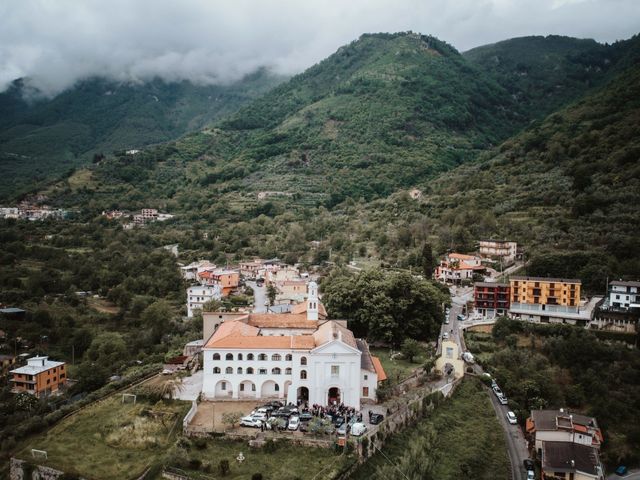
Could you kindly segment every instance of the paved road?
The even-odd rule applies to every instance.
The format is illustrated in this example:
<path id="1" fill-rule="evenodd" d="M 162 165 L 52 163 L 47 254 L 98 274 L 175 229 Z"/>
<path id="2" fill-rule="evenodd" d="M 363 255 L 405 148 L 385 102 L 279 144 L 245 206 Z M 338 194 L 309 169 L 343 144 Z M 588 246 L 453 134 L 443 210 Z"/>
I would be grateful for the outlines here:
<path id="1" fill-rule="evenodd" d="M 526 440 L 519 425 L 513 425 L 509 424 L 506 418 L 506 414 L 509 410 L 507 406 L 500 404 L 493 392 L 489 390 L 489 395 L 497 417 L 499 422 L 503 429 L 507 446 L 507 450 L 512 467 L 512 480 L 526 480 L 526 473 L 522 462 L 529 457 Z M 461 352 L 466 351 L 462 331 L 459 327 L 459 323 L 456 316 L 462 312 L 462 306 L 471 299 L 474 291 L 470 288 L 453 288 L 452 290 L 452 305 L 449 316 L 449 325 L 443 325 L 443 331 L 448 331 L 451 338 L 455 339 L 459 347 Z M 482 369 L 479 365 L 475 365 L 474 369 L 478 374 L 482 374 Z"/>
<path id="2" fill-rule="evenodd" d="M 615 474 L 612 474 L 607 477 L 607 480 L 640 480 L 640 471 L 629 471 L 629 473 L 624 476 L 619 476 Z"/>
<path id="3" fill-rule="evenodd" d="M 267 309 L 265 305 L 266 297 L 266 286 L 258 287 L 255 282 L 251 281 L 247 281 L 246 285 L 251 287 L 254 291 L 254 313 L 266 313 Z"/>

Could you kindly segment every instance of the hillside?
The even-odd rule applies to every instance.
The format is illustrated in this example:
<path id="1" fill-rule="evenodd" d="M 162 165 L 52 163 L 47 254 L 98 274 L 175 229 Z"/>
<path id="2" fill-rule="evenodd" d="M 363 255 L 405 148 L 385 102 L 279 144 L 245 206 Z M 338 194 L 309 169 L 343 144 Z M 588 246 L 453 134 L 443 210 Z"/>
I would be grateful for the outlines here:
<path id="1" fill-rule="evenodd" d="M 223 86 L 198 86 L 186 81 L 178 83 L 167 83 L 158 79 L 143 84 L 124 84 L 97 78 L 86 80 L 50 99 L 40 96 L 29 88 L 28 81 L 18 80 L 6 91 L 0 94 L 0 176 L 12 181 L 0 187 L 0 198 L 14 196 L 44 180 L 48 180 L 79 166 L 89 163 L 94 153 L 108 154 L 117 149 L 138 149 L 147 145 L 174 139 L 186 132 L 196 130 L 231 113 L 283 80 L 262 71 L 247 77 L 235 84 Z"/>

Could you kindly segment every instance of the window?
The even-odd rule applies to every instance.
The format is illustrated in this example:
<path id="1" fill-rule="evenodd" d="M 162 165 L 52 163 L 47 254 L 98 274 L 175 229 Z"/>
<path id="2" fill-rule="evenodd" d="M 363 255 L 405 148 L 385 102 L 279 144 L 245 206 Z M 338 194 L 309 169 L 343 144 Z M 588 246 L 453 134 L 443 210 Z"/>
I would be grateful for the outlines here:
<path id="1" fill-rule="evenodd" d="M 300 379 L 307 379 L 307 374 L 306 370 L 301 370 L 300 375 Z"/>
<path id="2" fill-rule="evenodd" d="M 246 384 L 242 383 L 240 385 L 240 391 L 242 391 L 243 392 L 245 388 L 244 389 L 245 385 Z"/>
<path id="3" fill-rule="evenodd" d="M 231 367 L 227 367 L 225 371 L 226 374 L 232 374 L 233 372 L 233 368 Z"/>
<path id="4" fill-rule="evenodd" d="M 224 391 L 226 390 L 226 382 L 222 382 L 221 385 L 221 390 Z"/>
<path id="5" fill-rule="evenodd" d="M 364 376 L 364 380 L 368 380 L 368 376 L 366 373 Z"/>
<path id="6" fill-rule="evenodd" d="M 219 367 L 214 367 L 213 369 L 213 373 L 216 374 L 222 373 L 221 372 L 221 371 Z"/>
<path id="7" fill-rule="evenodd" d="M 214 353 L 212 358 L 215 362 L 215 360 L 220 360 L 220 354 L 218 353 Z"/>
<path id="8" fill-rule="evenodd" d="M 368 397 L 369 395 L 369 387 L 363 387 L 363 391 L 362 396 L 364 397 Z"/>
<path id="9" fill-rule="evenodd" d="M 266 368 L 262 368 L 258 370 L 258 374 L 261 375 L 265 375 L 267 374 L 267 370 Z"/>
<path id="10" fill-rule="evenodd" d="M 249 374 L 254 374 L 254 369 L 252 367 L 248 367 L 246 373 Z"/>
<path id="11" fill-rule="evenodd" d="M 255 384 L 252 383 L 252 391 L 256 392 L 254 391 L 256 391 L 256 387 Z"/>
<path id="12" fill-rule="evenodd" d="M 305 357 L 301 357 L 300 361 L 300 365 L 307 365 L 307 358 Z"/>
<path id="13" fill-rule="evenodd" d="M 267 355 L 263 353 L 262 353 L 258 355 L 258 360 L 261 361 L 266 361 L 267 359 Z"/>
<path id="14" fill-rule="evenodd" d="M 273 354 L 271 358 L 272 361 L 280 361 L 281 359 L 281 355 L 279 354 Z"/>
<path id="15" fill-rule="evenodd" d="M 227 353 L 225 359 L 228 360 L 233 360 L 233 354 L 229 353 Z"/>
<path id="16" fill-rule="evenodd" d="M 247 355 L 247 360 L 254 360 L 254 355 L 250 353 L 250 354 Z"/>
<path id="17" fill-rule="evenodd" d="M 279 386 L 276 382 L 274 389 L 277 393 L 279 390 Z"/>
<path id="18" fill-rule="evenodd" d="M 280 375 L 281 373 L 281 369 L 276 367 L 272 369 L 272 374 L 276 375 Z"/>
<path id="19" fill-rule="evenodd" d="M 292 369 L 290 368 L 286 368 L 285 370 L 285 374 L 287 375 L 291 375 L 292 373 Z"/>
<path id="20" fill-rule="evenodd" d="M 237 374 L 243 374 L 243 369 L 242 367 L 238 367 L 237 370 Z"/>
<path id="21" fill-rule="evenodd" d="M 240 352 L 237 356 L 237 360 L 243 360 L 243 354 L 241 353 Z"/>
<path id="22" fill-rule="evenodd" d="M 285 359 L 285 361 L 292 361 L 292 355 L 290 354 L 286 354 Z"/>
<path id="23" fill-rule="evenodd" d="M 332 365 L 331 368 L 331 376 L 339 376 L 339 366 L 335 365 Z"/>

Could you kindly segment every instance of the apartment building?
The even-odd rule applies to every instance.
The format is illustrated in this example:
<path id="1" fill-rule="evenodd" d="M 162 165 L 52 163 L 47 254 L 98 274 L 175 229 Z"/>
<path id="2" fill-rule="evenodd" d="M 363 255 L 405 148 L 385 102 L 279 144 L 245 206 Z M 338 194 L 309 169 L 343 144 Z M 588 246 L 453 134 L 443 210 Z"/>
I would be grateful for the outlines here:
<path id="1" fill-rule="evenodd" d="M 13 385 L 11 392 L 16 393 L 27 392 L 39 398 L 48 396 L 57 393 L 61 387 L 65 385 L 67 380 L 66 375 L 65 363 L 49 360 L 47 356 L 41 356 L 28 359 L 25 366 L 15 369 L 10 372 L 14 377 L 10 380 Z"/>
<path id="2" fill-rule="evenodd" d="M 492 318 L 507 315 L 510 307 L 510 285 L 505 283 L 477 282 L 474 285 L 474 308 L 476 312 L 487 318 Z"/>
<path id="3" fill-rule="evenodd" d="M 517 243 L 515 242 L 504 240 L 479 240 L 479 253 L 484 256 L 491 257 L 499 257 L 506 261 L 514 261 L 517 255 Z"/>
<path id="4" fill-rule="evenodd" d="M 608 294 L 608 303 L 610 308 L 622 311 L 628 311 L 640 313 L 640 281 L 612 281 L 609 283 Z"/>

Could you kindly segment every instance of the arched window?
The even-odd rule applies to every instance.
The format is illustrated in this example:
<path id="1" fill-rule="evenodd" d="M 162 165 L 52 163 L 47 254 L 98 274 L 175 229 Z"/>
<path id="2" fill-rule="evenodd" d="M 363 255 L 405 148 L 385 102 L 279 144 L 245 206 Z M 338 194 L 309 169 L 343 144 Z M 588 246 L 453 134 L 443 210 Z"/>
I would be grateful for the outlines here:
<path id="1" fill-rule="evenodd" d="M 258 355 L 258 360 L 261 361 L 266 361 L 268 358 L 266 354 L 262 353 Z"/>
<path id="2" fill-rule="evenodd" d="M 225 359 L 228 360 L 233 360 L 233 354 L 231 353 L 227 353 Z"/>
<path id="3" fill-rule="evenodd" d="M 307 365 L 307 358 L 305 357 L 301 357 L 300 361 L 300 365 Z"/>
<path id="4" fill-rule="evenodd" d="M 300 379 L 307 379 L 307 371 L 305 370 L 301 370 L 300 375 Z"/>
<path id="5" fill-rule="evenodd" d="M 290 368 L 286 368 L 285 370 L 285 374 L 287 375 L 291 375 L 292 373 L 292 369 Z"/>
<path id="6" fill-rule="evenodd" d="M 272 361 L 280 361 L 281 359 L 281 355 L 279 354 L 273 354 L 271 358 Z"/>
<path id="7" fill-rule="evenodd" d="M 286 354 L 285 359 L 285 361 L 292 361 L 292 355 L 290 354 Z"/>
<path id="8" fill-rule="evenodd" d="M 250 352 L 247 356 L 247 360 L 254 360 L 254 355 L 251 353 Z"/>
<path id="9" fill-rule="evenodd" d="M 266 375 L 267 373 L 267 369 L 265 368 L 261 368 L 258 370 L 258 374 L 261 375 Z"/>
<path id="10" fill-rule="evenodd" d="M 276 367 L 272 369 L 272 374 L 276 375 L 280 375 L 281 373 L 281 369 Z"/>
<path id="11" fill-rule="evenodd" d="M 237 360 L 243 360 L 243 354 L 241 353 L 240 352 L 237 356 Z"/>
<path id="12" fill-rule="evenodd" d="M 218 353 L 214 353 L 212 359 L 215 360 L 220 360 L 220 354 Z"/>
<path id="13" fill-rule="evenodd" d="M 233 372 L 233 368 L 231 367 L 227 367 L 225 371 L 226 374 L 232 374 Z"/>
<path id="14" fill-rule="evenodd" d="M 248 367 L 246 373 L 248 374 L 252 374 L 254 373 L 254 369 L 252 367 Z"/>
<path id="15" fill-rule="evenodd" d="M 276 383 L 274 387 L 274 389 L 275 391 L 279 391 L 279 385 Z"/>
<path id="16" fill-rule="evenodd" d="M 237 374 L 241 374 L 243 373 L 243 369 L 242 367 L 238 367 L 237 370 Z"/>
<path id="17" fill-rule="evenodd" d="M 221 372 L 221 371 L 219 367 L 214 367 L 213 369 L 213 373 L 216 374 L 222 373 Z"/>

